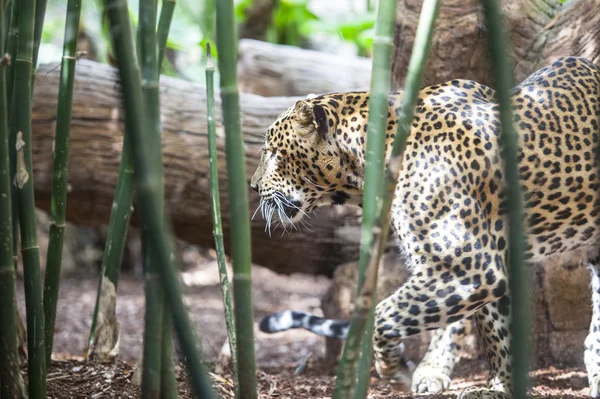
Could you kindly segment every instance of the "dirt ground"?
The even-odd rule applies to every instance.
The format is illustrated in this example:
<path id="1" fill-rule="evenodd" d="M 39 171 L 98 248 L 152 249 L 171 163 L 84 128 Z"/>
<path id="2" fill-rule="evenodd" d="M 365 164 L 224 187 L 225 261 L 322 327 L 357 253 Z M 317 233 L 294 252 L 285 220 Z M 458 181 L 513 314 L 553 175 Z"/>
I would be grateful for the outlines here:
<path id="1" fill-rule="evenodd" d="M 139 398 L 139 388 L 131 382 L 136 360 L 141 349 L 142 341 L 144 302 L 142 280 L 136 273 L 125 273 L 119 282 L 117 312 L 121 328 L 120 355 L 118 361 L 106 364 L 85 362 L 82 356 L 89 331 L 96 293 L 97 277 L 86 274 L 65 277 L 61 283 L 54 347 L 54 359 L 48 373 L 48 397 L 53 399 L 74 398 Z M 332 397 L 334 369 L 323 365 L 319 360 L 324 355 L 324 339 L 300 330 L 271 335 L 261 333 L 255 323 L 255 341 L 257 354 L 259 391 L 261 398 L 311 398 Z M 182 275 L 186 288 L 186 302 L 202 343 L 205 359 L 211 363 L 211 378 L 217 395 L 224 398 L 233 398 L 233 387 L 229 370 L 215 366 L 226 337 L 216 266 L 211 256 L 188 255 L 187 266 Z M 253 267 L 253 280 L 255 319 L 257 323 L 266 314 L 288 308 L 304 310 L 320 313 L 320 299 L 329 286 L 328 278 L 302 275 L 281 276 L 261 267 Z M 543 398 L 574 398 L 589 397 L 586 374 L 582 368 L 562 368 L 558 367 L 532 371 L 532 396 Z M 444 394 L 429 397 L 454 397 L 467 386 L 485 384 L 486 367 L 484 359 L 465 356 L 457 365 L 450 391 Z M 403 387 L 391 387 L 372 376 L 369 398 L 407 398 L 413 396 Z M 193 397 L 184 369 L 179 365 L 177 372 L 181 399 Z M 23 286 L 19 284 L 19 308 L 24 313 Z"/>

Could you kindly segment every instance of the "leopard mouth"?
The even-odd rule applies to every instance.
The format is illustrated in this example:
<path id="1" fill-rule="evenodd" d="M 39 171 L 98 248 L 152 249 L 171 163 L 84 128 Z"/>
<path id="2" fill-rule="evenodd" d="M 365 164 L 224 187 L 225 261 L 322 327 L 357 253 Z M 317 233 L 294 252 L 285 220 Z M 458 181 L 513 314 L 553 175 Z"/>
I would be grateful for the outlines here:
<path id="1" fill-rule="evenodd" d="M 298 230 L 296 223 L 301 222 L 305 227 L 312 227 L 304 221 L 302 217 L 307 216 L 305 209 L 303 211 L 303 202 L 285 195 L 279 191 L 273 191 L 270 195 L 261 197 L 259 206 L 254 213 L 252 219 L 260 212 L 266 223 L 265 230 L 271 234 L 271 230 L 281 226 L 285 233 L 291 228 Z"/>

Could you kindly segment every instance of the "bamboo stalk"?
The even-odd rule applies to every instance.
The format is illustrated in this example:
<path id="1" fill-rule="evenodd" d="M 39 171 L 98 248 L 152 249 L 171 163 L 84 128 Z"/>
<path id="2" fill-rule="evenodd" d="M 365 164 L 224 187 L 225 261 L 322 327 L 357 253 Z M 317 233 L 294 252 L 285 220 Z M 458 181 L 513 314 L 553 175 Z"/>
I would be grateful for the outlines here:
<path id="1" fill-rule="evenodd" d="M 350 330 L 348 336 L 355 334 L 362 324 L 373 317 L 373 309 L 376 299 L 376 291 L 379 260 L 385 247 L 390 224 L 390 213 L 393 197 L 398 180 L 403 150 L 410 128 L 426 62 L 431 46 L 431 38 L 439 7 L 439 0 L 424 0 L 407 74 L 405 90 L 397 120 L 397 130 L 385 178 L 384 187 L 381 196 L 381 206 L 373 232 L 374 236 L 372 242 L 371 252 L 363 286 L 361 292 L 356 301 L 356 306 L 352 316 Z M 361 380 L 360 387 L 355 390 L 355 397 L 367 397 L 369 367 L 365 367 L 357 377 Z M 371 365 L 363 361 L 362 365 L 366 364 Z"/>
<path id="2" fill-rule="evenodd" d="M 503 21 L 504 17 L 496 0 L 484 0 L 482 4 L 487 26 L 489 31 L 488 45 L 492 63 L 492 71 L 496 87 L 496 94 L 500 109 L 500 118 L 502 130 L 503 151 L 502 155 L 504 160 L 506 181 L 508 191 L 507 204 L 509 211 L 509 232 L 508 247 L 509 283 L 511 297 L 511 317 L 512 355 L 511 360 L 514 398 L 526 398 L 528 385 L 529 357 L 530 352 L 528 339 L 529 327 L 529 306 L 530 302 L 528 284 L 529 277 L 524 266 L 524 259 L 525 239 L 523 217 L 523 208 L 519 173 L 518 168 L 518 140 L 513 124 L 510 91 L 513 87 L 512 64 L 509 52 L 507 34 Z"/>
<path id="3" fill-rule="evenodd" d="M 8 0 L 7 2 L 7 6 L 4 11 L 4 15 L 3 36 L 4 43 L 3 44 L 5 52 L 8 46 L 8 36 L 9 32 L 13 6 L 15 2 L 15 1 Z M 6 87 L 5 90 L 6 92 Z"/>
<path id="4" fill-rule="evenodd" d="M 125 130 L 114 197 L 112 205 L 107 236 L 104 248 L 96 299 L 87 346 L 86 357 L 97 357 L 101 359 L 109 358 L 114 355 L 114 348 L 119 340 L 120 330 L 116 320 L 116 295 L 125 247 L 127 243 L 129 225 L 133 209 L 134 189 L 134 173 L 131 155 L 130 143 L 125 138 L 131 126 L 126 118 L 125 123 Z M 112 337 L 109 341 L 106 337 L 102 343 L 96 340 L 103 335 Z M 103 22 L 106 15 L 106 9 L 102 14 Z M 113 334 L 102 334 L 103 331 L 111 332 Z M 102 324 L 98 324 L 98 320 L 102 320 Z"/>
<path id="5" fill-rule="evenodd" d="M 178 397 L 178 391 L 177 382 L 175 376 L 173 356 L 173 322 L 171 312 L 167 305 L 163 311 L 162 336 L 162 355 L 161 378 L 161 399 L 174 399 Z M 163 0 L 157 31 L 158 52 L 157 71 L 157 79 L 160 80 L 160 73 L 163 60 L 173 15 L 176 2 L 175 0 Z"/>
<path id="6" fill-rule="evenodd" d="M 161 383 L 161 399 L 174 399 L 178 398 L 178 387 L 175 372 L 173 340 L 173 327 L 172 316 L 168 306 L 165 306 L 163 314 L 162 335 L 162 348 Z"/>
<path id="7" fill-rule="evenodd" d="M 388 103 L 391 81 L 391 65 L 397 0 L 381 0 L 378 7 L 373 48 L 373 63 L 370 92 L 366 158 L 360 250 L 357 288 L 360 295 L 364 284 L 365 274 L 370 257 L 374 238 L 372 232 L 380 208 L 381 192 L 384 170 L 386 131 L 388 108 Z M 335 397 L 340 398 L 348 398 L 354 395 L 357 371 L 361 346 L 369 367 L 371 362 L 372 352 L 371 346 L 372 326 L 368 326 L 368 318 L 369 308 L 367 314 L 361 315 L 361 323 L 353 323 L 350 329 L 341 360 L 338 364 Z M 369 330 L 369 334 L 365 334 L 365 330 Z"/>
<path id="8" fill-rule="evenodd" d="M 158 24 L 157 33 L 157 39 L 159 51 L 158 65 L 160 73 L 160 67 L 163 65 L 164 53 L 166 46 L 171 23 L 174 11 L 176 0 L 163 0 L 162 5 L 161 12 Z"/>
<path id="9" fill-rule="evenodd" d="M 7 32 L 6 51 L 9 57 L 6 74 L 6 99 L 9 126 L 8 130 L 9 154 L 9 162 L 10 176 L 15 176 L 16 170 L 16 124 L 15 111 L 13 107 L 14 101 L 14 66 L 16 58 L 19 26 L 19 1 L 11 1 L 11 10 L 9 28 Z M 12 183 L 10 187 L 11 203 L 11 210 L 13 246 L 13 262 L 15 271 L 18 265 L 19 235 L 19 227 L 18 202 L 16 188 Z M 17 319 L 18 343 L 20 353 L 25 353 L 26 339 L 26 333 L 22 317 L 17 309 L 16 317 Z M 21 396 L 25 393 L 22 377 L 20 382 Z"/>
<path id="10" fill-rule="evenodd" d="M 106 241 L 104 249 L 99 283 L 88 343 L 86 357 L 98 356 L 102 358 L 106 356 L 112 348 L 104 348 L 99 354 L 96 342 L 101 326 L 97 325 L 99 313 L 106 314 L 111 314 L 110 321 L 116 310 L 113 306 L 114 302 L 102 297 L 103 293 L 111 295 L 116 293 L 118 282 L 131 214 L 134 191 L 133 178 L 134 174 L 131 156 L 130 143 L 124 139 L 115 194 L 113 201 Z M 127 119 L 125 125 L 125 131 L 129 131 Z M 102 319 L 107 322 L 106 318 Z"/>
<path id="11" fill-rule="evenodd" d="M 115 53 L 119 62 L 120 78 L 123 91 L 126 117 L 130 120 L 131 127 L 125 140 L 131 140 L 132 156 L 134 163 L 136 186 L 138 190 L 142 220 L 148 227 L 150 243 L 155 250 L 163 287 L 169 305 L 171 309 L 180 344 L 185 352 L 187 368 L 191 376 L 196 395 L 201 398 L 212 398 L 212 390 L 206 376 L 194 334 L 181 293 L 179 282 L 174 269 L 178 269 L 171 260 L 172 245 L 164 219 L 157 211 L 161 206 L 159 169 L 151 156 L 151 148 L 144 138 L 145 124 L 140 72 L 135 59 L 135 54 L 126 0 L 104 0 L 111 27 L 111 39 Z"/>
<path id="12" fill-rule="evenodd" d="M 13 262 L 13 242 L 10 177 L 8 131 L 8 117 L 6 105 L 6 69 L 10 58 L 4 57 L 0 66 L 0 216 L 1 221 L 0 228 L 0 360 L 0 398 L 19 398 L 20 393 L 19 384 L 19 365 L 17 337 L 16 302 L 16 274 Z M 5 48 L 4 36 L 5 32 L 5 21 L 4 8 L 0 6 L 0 54 L 4 54 Z"/>
<path id="13" fill-rule="evenodd" d="M 19 222 L 21 233 L 21 247 L 24 269 L 27 318 L 29 397 L 45 399 L 46 395 L 46 362 L 44 340 L 44 321 L 41 286 L 40 281 L 40 265 L 39 250 L 37 239 L 33 185 L 31 139 L 31 88 L 35 0 L 21 0 L 19 14 L 19 36 L 15 66 L 15 97 L 14 104 L 16 123 L 16 131 L 17 165 L 15 179 L 19 204 Z"/>
<path id="14" fill-rule="evenodd" d="M 34 37 L 33 45 L 32 64 L 32 82 L 36 81 L 35 80 L 35 73 L 36 71 L 39 52 L 39 48 L 41 43 L 41 39 L 43 31 L 43 28 L 47 3 L 47 0 L 36 0 L 35 7 L 35 14 Z"/>
<path id="15" fill-rule="evenodd" d="M 60 277 L 66 215 L 69 146 L 74 82 L 81 8 L 81 0 L 68 0 L 63 50 L 61 65 L 59 93 L 58 97 L 53 172 L 53 181 L 51 203 L 49 238 L 44 283 L 44 296 L 45 334 L 46 356 L 47 364 L 50 364 L 53 342 L 54 329 Z"/>
<path id="16" fill-rule="evenodd" d="M 130 144 L 124 139 L 115 193 L 103 257 L 101 269 L 101 276 L 98 287 L 96 300 L 87 347 L 87 356 L 98 356 L 102 358 L 106 357 L 112 348 L 98 348 L 96 341 L 99 331 L 105 326 L 97 324 L 99 313 L 110 314 L 112 320 L 115 313 L 114 305 L 117 301 L 108 301 L 102 297 L 102 287 L 110 286 L 110 289 L 105 289 L 105 293 L 116 293 L 122 260 L 126 242 L 134 195 L 133 168 L 130 152 Z M 162 13 L 158 29 L 158 35 L 167 38 L 171 20 L 167 26 Z M 160 42 L 158 50 L 161 59 L 165 50 L 166 40 Z M 163 332 L 164 340 L 168 341 L 173 334 L 166 326 Z M 163 318 L 164 323 L 171 323 L 170 318 Z M 106 326 L 115 330 L 117 326 Z M 125 131 L 129 130 L 127 120 Z M 112 308 L 105 308 L 108 303 Z M 172 381 L 168 385 L 173 386 Z"/>
<path id="17" fill-rule="evenodd" d="M 147 122 L 145 138 L 151 156 L 155 163 L 156 172 L 154 189 L 158 192 L 159 204 L 155 210 L 161 219 L 164 219 L 164 193 L 160 127 L 160 109 L 158 85 L 158 72 L 156 38 L 156 2 L 152 0 L 146 0 L 139 3 L 139 48 L 142 83 L 143 105 Z M 143 258 L 145 282 L 145 292 L 146 304 L 144 330 L 143 365 L 142 380 L 142 398 L 159 398 L 161 394 L 162 358 L 164 299 L 158 272 L 159 265 L 150 241 L 150 232 L 147 225 L 143 224 L 142 229 Z"/>
<path id="18" fill-rule="evenodd" d="M 239 385 L 237 351 L 237 342 L 235 332 L 235 326 L 232 301 L 231 297 L 227 270 L 223 237 L 219 192 L 218 169 L 218 164 L 216 142 L 216 128 L 214 108 L 214 75 L 215 69 L 211 54 L 210 44 L 207 44 L 206 83 L 207 119 L 208 142 L 209 152 L 209 176 L 211 188 L 211 206 L 213 217 L 213 233 L 217 255 L 221 291 L 224 307 L 225 319 L 231 356 L 234 380 L 234 386 L 236 390 L 236 397 L 239 397 Z"/>
<path id="19" fill-rule="evenodd" d="M 9 26 L 7 41 L 7 52 L 10 57 L 10 62 L 7 68 L 7 90 L 6 94 L 7 100 L 7 108 L 9 115 L 9 148 L 10 170 L 10 175 L 14 176 L 16 172 L 16 125 L 15 112 L 13 107 L 14 101 L 14 75 L 19 26 L 19 1 L 16 0 L 12 2 L 10 28 Z M 11 185 L 11 198 L 12 212 L 13 234 L 13 252 L 15 269 L 17 267 L 18 257 L 17 258 L 18 248 L 19 227 L 18 206 L 16 188 Z"/>
<path id="20" fill-rule="evenodd" d="M 240 397 L 252 399 L 257 397 L 256 382 L 256 370 L 254 344 L 252 296 L 251 283 L 251 258 L 248 198 L 243 142 L 240 125 L 239 92 L 237 86 L 237 42 L 236 25 L 234 17 L 233 0 L 224 0 L 216 2 L 217 30 L 217 45 L 220 67 L 220 84 L 226 140 L 228 191 L 230 201 L 231 233 L 231 250 L 234 274 L 233 281 L 235 309 L 235 323 L 237 343 L 239 388 Z"/>

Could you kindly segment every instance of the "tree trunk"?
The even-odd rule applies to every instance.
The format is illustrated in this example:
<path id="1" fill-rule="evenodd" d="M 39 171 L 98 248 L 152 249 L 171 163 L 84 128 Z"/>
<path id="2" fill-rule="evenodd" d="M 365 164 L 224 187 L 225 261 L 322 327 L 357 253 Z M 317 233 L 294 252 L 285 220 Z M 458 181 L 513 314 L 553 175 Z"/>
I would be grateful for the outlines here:
<path id="1" fill-rule="evenodd" d="M 514 62 L 514 73 L 516 81 L 520 82 L 535 70 L 549 64 L 558 57 L 571 55 L 584 57 L 597 64 L 600 63 L 600 15 L 597 11 L 600 6 L 600 0 L 570 0 L 563 5 L 557 0 L 503 0 L 503 7 L 506 14 Z M 432 50 L 423 84 L 430 85 L 457 78 L 471 79 L 490 86 L 487 51 L 487 35 L 478 0 L 447 0 L 442 3 L 432 43 Z M 398 87 L 403 85 L 414 41 L 414 37 L 423 0 L 399 0 L 398 6 L 393 69 L 394 84 Z"/>
<path id="2" fill-rule="evenodd" d="M 245 21 L 240 27 L 240 37 L 259 40 L 267 40 L 267 32 L 272 22 L 274 9 L 277 5 L 275 0 L 254 0 L 245 12 Z"/>
<path id="3" fill-rule="evenodd" d="M 556 0 L 504 0 L 503 4 L 511 40 L 516 83 L 521 81 L 538 68 L 548 65 L 558 57 L 571 55 L 582 56 L 596 63 L 600 63 L 600 15 L 597 11 L 600 6 L 600 0 L 569 0 L 565 5 Z M 238 74 L 242 90 L 265 96 L 305 96 L 310 93 L 323 93 L 337 91 L 368 90 L 370 79 L 371 63 L 369 59 L 357 57 L 345 57 L 314 51 L 248 40 L 240 40 Z M 445 0 L 442 4 L 434 35 L 432 50 L 424 80 L 424 85 L 430 85 L 457 78 L 471 79 L 486 84 L 490 84 L 487 56 L 487 35 L 478 0 Z M 396 88 L 402 87 L 411 53 L 422 0 L 399 0 L 396 25 L 393 70 L 394 84 Z"/>
<path id="4" fill-rule="evenodd" d="M 306 50 L 290 46 L 272 44 L 255 40 L 243 39 L 239 44 L 238 78 L 241 91 L 266 96 L 305 96 L 311 93 L 323 93 L 340 91 L 363 90 L 368 90 L 370 85 L 371 69 L 371 60 L 367 58 L 340 56 L 312 50 Z"/>
<path id="5" fill-rule="evenodd" d="M 69 191 L 67 217 L 74 224 L 101 225 L 108 223 L 122 145 L 123 116 L 117 70 L 109 66 L 81 59 L 78 65 L 75 85 L 69 168 Z M 183 240 L 206 247 L 213 246 L 212 226 L 208 176 L 208 159 L 204 86 L 162 76 L 161 81 L 161 103 L 166 204 L 176 235 Z M 283 235 L 276 229 L 270 238 L 259 214 L 252 223 L 253 262 L 283 273 L 303 272 L 314 274 L 331 274 L 337 264 L 354 259 L 358 253 L 359 227 L 360 219 L 355 211 L 339 207 L 319 209 L 309 220 L 314 230 L 292 231 Z M 44 65 L 39 70 L 35 89 L 33 115 L 33 137 L 34 175 L 37 206 L 48 211 L 50 206 L 56 102 L 58 89 L 59 70 L 53 65 Z M 297 98 L 265 98 L 250 94 L 241 94 L 243 132 L 246 148 L 248 182 L 257 165 L 266 129 L 284 109 L 294 104 Z M 229 222 L 223 129 L 221 122 L 220 101 L 217 95 L 218 142 L 221 197 L 226 240 L 229 244 Z M 258 196 L 250 191 L 251 212 L 257 208 Z"/>

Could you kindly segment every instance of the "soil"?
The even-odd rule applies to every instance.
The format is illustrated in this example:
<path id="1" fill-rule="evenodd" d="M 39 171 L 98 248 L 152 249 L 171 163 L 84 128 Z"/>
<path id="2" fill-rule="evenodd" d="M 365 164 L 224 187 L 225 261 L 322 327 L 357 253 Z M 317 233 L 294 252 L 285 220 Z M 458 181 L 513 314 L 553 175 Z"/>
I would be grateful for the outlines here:
<path id="1" fill-rule="evenodd" d="M 139 387 L 131 382 L 142 343 L 144 300 L 142 279 L 138 272 L 123 273 L 118 288 L 117 314 L 121 330 L 120 352 L 118 360 L 108 363 L 86 361 L 83 357 L 96 295 L 97 277 L 85 273 L 65 277 L 61 282 L 57 313 L 53 360 L 48 372 L 48 398 L 136 398 L 140 396 Z M 334 384 L 335 367 L 326 365 L 320 360 L 324 354 L 324 339 L 302 330 L 297 330 L 271 335 L 260 332 L 255 323 L 255 347 L 257 356 L 259 393 L 261 398 L 312 398 L 331 397 Z M 223 398 L 233 398 L 234 393 L 230 370 L 219 358 L 226 336 L 216 264 L 211 253 L 184 253 L 185 268 L 182 274 L 186 292 L 185 300 L 202 343 L 205 358 L 210 364 L 210 377 L 217 395 Z M 256 322 L 269 313 L 288 308 L 310 311 L 321 315 L 320 299 L 329 286 L 329 280 L 324 277 L 302 275 L 282 276 L 256 265 L 253 269 L 253 295 Z M 558 366 L 533 371 L 531 393 L 534 397 L 549 398 L 573 398 L 590 397 L 584 368 L 562 368 Z M 451 389 L 442 395 L 428 395 L 429 399 L 454 397 L 467 386 L 484 384 L 487 373 L 485 359 L 466 353 L 456 366 Z M 413 396 L 406 387 L 389 385 L 381 382 L 373 373 L 369 398 L 408 398 Z M 191 388 L 183 366 L 176 367 L 180 398 L 192 398 Z M 19 281 L 19 310 L 24 314 L 23 286 Z"/>

